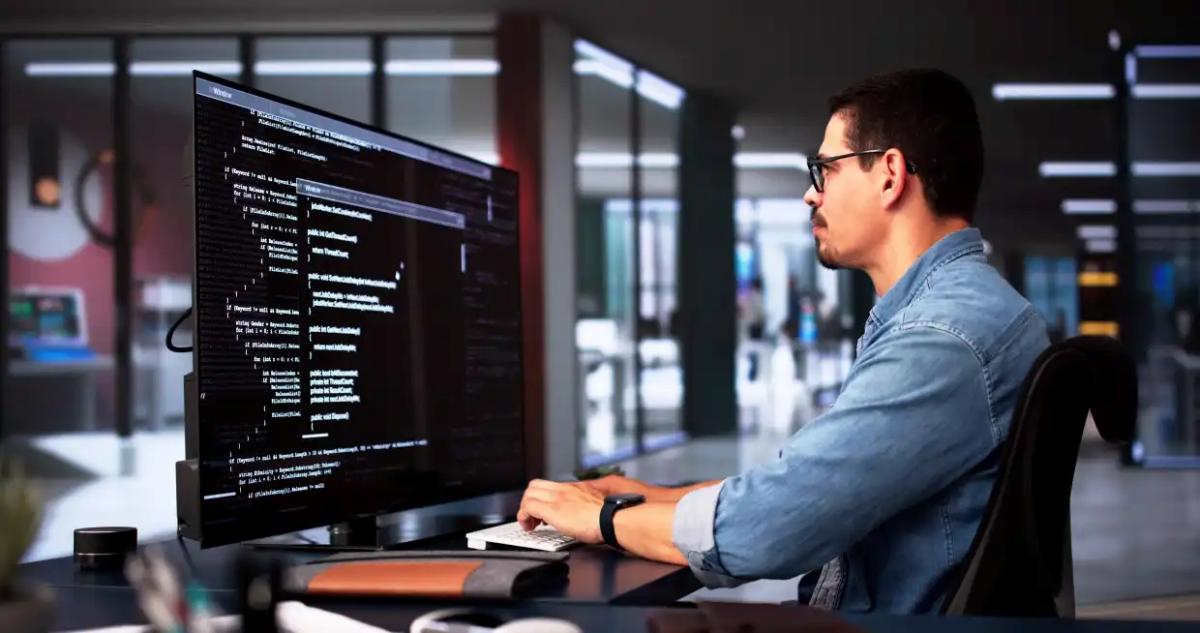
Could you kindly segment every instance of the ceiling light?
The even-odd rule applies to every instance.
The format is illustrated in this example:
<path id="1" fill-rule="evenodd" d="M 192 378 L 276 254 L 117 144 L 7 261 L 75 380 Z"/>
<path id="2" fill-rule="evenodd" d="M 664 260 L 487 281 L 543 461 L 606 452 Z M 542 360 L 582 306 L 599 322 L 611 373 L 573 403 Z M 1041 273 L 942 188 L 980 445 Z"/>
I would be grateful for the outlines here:
<path id="1" fill-rule="evenodd" d="M 1043 162 L 1039 164 L 1039 172 L 1042 177 L 1110 177 L 1116 175 L 1116 165 L 1112 162 L 1099 161 L 1097 162 Z"/>
<path id="2" fill-rule="evenodd" d="M 1115 200 L 1107 199 L 1068 199 L 1062 201 L 1061 207 L 1064 214 L 1074 215 L 1083 214 L 1113 214 L 1116 210 L 1116 204 Z"/>
<path id="3" fill-rule="evenodd" d="M 1134 162 L 1132 168 L 1133 175 L 1141 177 L 1162 177 L 1185 176 L 1200 176 L 1200 162 Z"/>
<path id="4" fill-rule="evenodd" d="M 742 152 L 734 155 L 734 165 L 740 169 L 807 169 L 805 154 L 794 153 Z M 583 168 L 632 168 L 632 155 L 628 153 L 614 152 L 582 152 L 576 155 L 576 166 Z M 640 166 L 646 168 L 676 168 L 679 164 L 679 155 L 672 153 L 657 153 L 651 152 L 641 154 L 638 161 Z"/>
<path id="5" fill-rule="evenodd" d="M 1133 204 L 1134 212 L 1140 214 L 1161 214 L 1184 213 L 1193 213 L 1200 212 L 1200 200 L 1172 199 L 1145 199 L 1143 200 L 1135 200 Z"/>
<path id="6" fill-rule="evenodd" d="M 654 74 L 644 70 L 637 70 L 637 92 L 644 97 L 670 109 L 677 109 L 683 101 L 685 94 L 683 89 Z"/>
<path id="7" fill-rule="evenodd" d="M 385 63 L 385 74 L 393 76 L 481 76 L 496 75 L 500 69 L 500 65 L 496 60 L 488 59 L 431 59 L 429 60 L 392 60 Z"/>
<path id="8" fill-rule="evenodd" d="M 633 65 L 629 62 L 585 40 L 577 39 L 574 43 L 574 48 L 577 54 L 582 57 L 591 60 L 595 60 L 613 68 L 624 70 L 626 73 L 631 74 L 633 70 Z"/>
<path id="9" fill-rule="evenodd" d="M 628 153 L 610 152 L 582 152 L 576 155 L 576 166 L 583 168 L 632 168 L 632 155 Z M 678 166 L 679 159 L 678 155 L 670 153 L 644 153 L 639 156 L 638 164 L 644 168 L 673 168 Z"/>
<path id="10" fill-rule="evenodd" d="M 804 154 L 798 153 L 743 152 L 735 154 L 734 163 L 737 167 L 754 169 L 759 168 L 786 168 L 799 169 L 807 171 L 807 158 Z"/>
<path id="11" fill-rule="evenodd" d="M 1033 83 L 1028 84 L 1006 83 L 993 85 L 993 97 L 998 100 L 1027 99 L 1112 99 L 1115 95 L 1115 87 L 1111 84 L 1085 84 L 1081 83 L 1071 84 Z"/>
<path id="12" fill-rule="evenodd" d="M 633 86 L 633 76 L 631 71 L 612 66 L 597 60 L 576 60 L 573 65 L 574 73 L 581 75 L 594 75 L 604 79 L 626 90 Z"/>
<path id="13" fill-rule="evenodd" d="M 1101 224 L 1085 224 L 1077 227 L 1077 236 L 1082 239 L 1106 239 L 1115 240 L 1117 237 L 1117 231 L 1115 225 Z"/>
<path id="14" fill-rule="evenodd" d="M 1133 96 L 1139 99 L 1191 99 L 1200 98 L 1200 84 L 1137 84 L 1132 87 Z"/>
<path id="15" fill-rule="evenodd" d="M 76 77 L 89 76 L 109 76 L 115 74 L 115 64 L 110 62 L 34 62 L 25 65 L 25 75 L 33 77 L 70 76 Z"/>
<path id="16" fill-rule="evenodd" d="M 130 74 L 137 76 L 190 76 L 194 70 L 216 75 L 240 75 L 242 68 L 241 63 L 234 61 L 139 61 L 130 63 Z"/>
<path id="17" fill-rule="evenodd" d="M 1200 46 L 1194 45 L 1184 45 L 1180 46 L 1168 45 L 1143 45 L 1135 47 L 1135 52 L 1138 57 L 1149 58 L 1196 58 L 1200 57 Z"/>
<path id="18" fill-rule="evenodd" d="M 373 73 L 375 67 L 373 62 L 366 60 L 297 60 L 293 61 L 273 60 L 255 62 L 254 67 L 255 74 L 265 76 L 365 76 Z"/>

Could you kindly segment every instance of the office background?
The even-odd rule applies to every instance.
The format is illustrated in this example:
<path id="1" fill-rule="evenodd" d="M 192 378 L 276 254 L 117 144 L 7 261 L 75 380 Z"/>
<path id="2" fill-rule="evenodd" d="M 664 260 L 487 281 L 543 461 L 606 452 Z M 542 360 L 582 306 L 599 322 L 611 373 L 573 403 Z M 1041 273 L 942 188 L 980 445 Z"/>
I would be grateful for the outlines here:
<path id="1" fill-rule="evenodd" d="M 136 519 L 148 535 L 174 531 L 172 465 L 182 454 L 182 379 L 192 361 L 163 347 L 165 331 L 190 303 L 193 242 L 185 147 L 191 124 L 190 71 L 196 68 L 522 172 L 523 187 L 527 333 L 534 470 L 557 476 L 578 467 L 620 462 L 664 480 L 721 475 L 759 460 L 833 401 L 853 359 L 853 342 L 874 299 L 864 276 L 816 266 L 803 192 L 809 186 L 803 158 L 821 141 L 827 95 L 872 72 L 913 65 L 939 66 L 963 78 L 976 96 L 989 155 L 978 217 L 994 265 L 1033 302 L 1056 335 L 1115 334 L 1138 355 L 1141 395 L 1137 441 L 1124 456 L 1094 448 L 1077 477 L 1077 564 L 1098 560 L 1115 574 L 1147 550 L 1190 550 L 1192 556 L 1151 555 L 1144 574 L 1095 584 L 1097 601 L 1196 591 L 1200 525 L 1200 334 L 1200 39 L 1194 3 L 1006 3 L 1002 7 L 946 3 L 573 3 L 479 1 L 465 2 L 342 3 L 335 12 L 320 2 L 168 4 L 70 2 L 0 9 L 0 201 L 9 250 L 0 278 L 8 283 L 1 432 L 6 451 L 20 455 L 52 501 L 45 534 L 32 556 L 64 555 L 72 526 Z M 1111 516 L 1136 499 L 1153 537 Z"/>

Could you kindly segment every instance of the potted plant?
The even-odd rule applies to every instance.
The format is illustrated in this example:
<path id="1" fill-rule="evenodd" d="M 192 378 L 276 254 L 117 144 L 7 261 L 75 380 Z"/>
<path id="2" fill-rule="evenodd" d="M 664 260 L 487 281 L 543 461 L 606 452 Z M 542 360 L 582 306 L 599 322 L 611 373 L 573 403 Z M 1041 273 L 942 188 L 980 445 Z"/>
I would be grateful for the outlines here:
<path id="1" fill-rule="evenodd" d="M 24 585 L 17 581 L 18 566 L 36 536 L 41 521 L 41 503 L 31 484 L 17 466 L 0 461 L 0 620 L 5 630 L 41 633 L 49 631 L 53 613 L 52 596 L 48 588 Z"/>

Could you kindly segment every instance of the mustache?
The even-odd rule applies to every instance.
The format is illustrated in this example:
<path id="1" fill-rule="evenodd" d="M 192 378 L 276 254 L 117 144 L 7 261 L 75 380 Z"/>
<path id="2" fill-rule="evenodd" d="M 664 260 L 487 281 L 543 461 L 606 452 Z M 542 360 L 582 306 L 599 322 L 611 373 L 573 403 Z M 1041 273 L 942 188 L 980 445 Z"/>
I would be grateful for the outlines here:
<path id="1" fill-rule="evenodd" d="M 820 227 L 826 227 L 827 224 L 823 216 L 820 215 L 818 208 L 814 207 L 811 207 L 810 222 L 813 226 Z"/>

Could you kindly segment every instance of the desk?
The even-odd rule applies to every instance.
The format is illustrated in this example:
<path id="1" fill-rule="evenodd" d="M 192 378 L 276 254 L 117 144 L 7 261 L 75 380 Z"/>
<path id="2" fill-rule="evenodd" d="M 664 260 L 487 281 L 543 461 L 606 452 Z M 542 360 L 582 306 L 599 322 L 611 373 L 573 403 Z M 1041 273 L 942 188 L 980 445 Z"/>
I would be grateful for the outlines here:
<path id="1" fill-rule="evenodd" d="M 600 545 L 578 547 L 570 551 L 568 583 L 545 592 L 536 597 L 537 601 L 575 603 L 642 605 L 669 604 L 700 588 L 700 584 L 688 568 L 648 561 Z M 71 558 L 61 558 L 22 565 L 21 577 L 30 582 L 48 585 L 56 589 L 112 590 L 129 588 L 122 574 L 118 572 L 99 573 L 77 571 Z M 199 578 L 213 590 L 232 592 L 237 585 L 232 573 L 237 553 L 245 546 L 237 545 L 200 550 L 190 543 L 189 547 Z M 465 539 L 460 535 L 425 539 L 405 545 L 405 549 L 444 550 L 464 549 Z M 179 544 L 173 540 L 160 543 L 171 563 L 183 570 L 187 565 Z M 277 552 L 280 557 L 297 563 L 314 560 L 328 554 L 305 552 Z"/>
<path id="2" fill-rule="evenodd" d="M 845 620 L 865 631 L 900 631 L 916 633 L 1010 633 L 1015 630 L 1024 633 L 1179 633 L 1196 630 L 1195 623 L 1073 621 L 988 618 L 943 618 L 928 616 L 846 615 Z M 483 609 L 506 618 L 543 616 L 561 618 L 574 622 L 588 633 L 639 633 L 646 630 L 646 621 L 650 614 L 662 608 L 531 601 L 519 603 L 478 605 Z M 56 590 L 56 619 L 53 630 L 59 631 L 145 622 L 135 604 L 133 591 L 126 587 L 72 587 Z M 326 601 L 309 600 L 307 604 L 336 612 L 391 631 L 406 632 L 413 619 L 421 614 L 450 605 L 436 602 Z M 232 591 L 220 591 L 213 594 L 214 601 L 222 608 L 231 610 L 235 597 Z M 690 609 L 692 605 L 678 605 L 670 608 Z"/>

